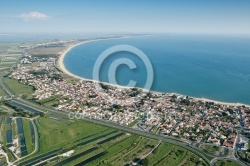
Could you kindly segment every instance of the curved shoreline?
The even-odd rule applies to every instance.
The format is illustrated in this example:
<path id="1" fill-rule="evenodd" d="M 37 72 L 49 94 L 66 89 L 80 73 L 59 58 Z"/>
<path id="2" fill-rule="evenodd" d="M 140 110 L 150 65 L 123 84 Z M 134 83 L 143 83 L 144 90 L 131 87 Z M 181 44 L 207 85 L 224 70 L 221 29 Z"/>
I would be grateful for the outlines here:
<path id="1" fill-rule="evenodd" d="M 122 38 L 126 38 L 129 36 L 124 36 L 120 37 L 113 38 L 99 39 L 94 39 L 88 40 L 72 45 L 70 45 L 64 52 L 60 54 L 58 59 L 57 62 L 58 67 L 60 68 L 63 73 L 77 79 L 87 81 L 96 82 L 100 82 L 95 80 L 85 78 L 83 77 L 78 76 L 72 73 L 68 70 L 66 68 L 63 62 L 65 57 L 70 50 L 80 45 L 85 44 L 91 42 L 99 41 L 103 40 L 118 39 Z M 110 83 L 105 82 L 101 82 L 104 84 L 117 87 L 119 88 L 128 89 L 126 88 L 130 88 L 132 87 L 128 87 L 119 85 L 115 85 Z"/>
<path id="2" fill-rule="evenodd" d="M 68 75 L 78 79 L 85 80 L 85 79 L 76 75 L 75 75 L 66 69 L 66 68 L 63 62 L 65 57 L 69 51 L 75 47 L 80 46 L 78 45 L 84 44 L 92 41 L 90 40 L 82 42 L 72 45 L 68 46 L 64 52 L 59 55 L 57 62 L 58 67 L 60 68 L 62 72 Z M 94 41 L 96 40 L 91 40 Z"/>
<path id="3" fill-rule="evenodd" d="M 88 40 L 72 45 L 71 45 L 64 51 L 59 56 L 57 63 L 59 67 L 64 74 L 68 75 L 77 79 L 82 80 L 94 82 L 100 82 L 98 81 L 81 77 L 74 74 L 67 70 L 63 62 L 65 57 L 70 50 L 77 46 L 91 42 L 97 41 L 104 40 L 116 39 L 125 38 L 125 36 L 121 37 L 115 38 L 97 39 L 94 39 Z M 189 96 L 191 98 L 202 101 L 207 102 L 213 102 L 217 104 L 233 106 L 241 106 L 243 105 L 247 107 L 250 107 L 250 105 L 248 104 L 241 103 L 235 102 L 237 103 L 229 102 L 224 102 L 211 99 L 201 97 L 197 97 Z M 112 86 L 125 89 L 128 88 L 132 88 L 130 87 L 129 87 L 118 85 L 113 84 L 105 82 L 101 82 L 101 83 Z M 158 92 L 152 91 L 150 92 L 165 94 L 173 94 L 187 96 L 185 95 L 176 93 Z M 144 90 L 146 89 L 138 88 Z"/>

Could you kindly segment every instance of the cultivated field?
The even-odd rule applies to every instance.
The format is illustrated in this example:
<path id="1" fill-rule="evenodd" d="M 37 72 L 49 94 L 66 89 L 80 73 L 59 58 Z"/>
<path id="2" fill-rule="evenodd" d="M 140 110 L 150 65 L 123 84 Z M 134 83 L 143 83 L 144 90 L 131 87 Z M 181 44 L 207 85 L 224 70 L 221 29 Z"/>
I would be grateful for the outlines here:
<path id="1" fill-rule="evenodd" d="M 39 141 L 40 147 L 38 152 L 34 155 L 32 155 L 33 158 L 29 157 L 19 163 L 22 165 L 30 165 L 47 160 L 42 165 L 94 165 L 124 165 L 135 162 L 140 163 L 148 163 L 148 165 L 206 165 L 198 156 L 180 147 L 135 135 L 133 135 L 112 129 L 100 126 L 95 124 L 82 121 L 73 121 L 59 120 L 48 118 L 40 118 L 37 120 L 37 124 L 39 135 Z M 74 149 L 74 153 L 69 157 L 62 157 L 61 154 Z M 27 151 L 33 147 L 27 147 Z M 30 142 L 29 137 L 26 142 Z M 24 126 L 26 126 L 24 120 Z"/>
<path id="2" fill-rule="evenodd" d="M 0 43 L 0 75 L 3 75 L 5 71 L 9 71 L 16 63 L 23 53 L 23 50 L 19 48 L 20 44 L 21 43 Z M 0 96 L 4 96 L 6 95 L 4 91 L 0 87 Z"/>
<path id="3" fill-rule="evenodd" d="M 23 157 L 33 152 L 34 150 L 34 143 L 31 142 L 34 133 L 31 132 L 29 124 L 30 120 L 25 118 L 10 118 L 12 119 L 11 121 L 9 116 L 0 116 L 2 120 L 1 124 L 1 137 L 0 141 L 8 156 L 10 161 L 12 161 L 12 162 L 18 158 L 15 156 L 22 157 Z M 17 152 L 16 156 L 15 154 L 14 156 L 13 150 Z M 12 144 L 19 145 L 13 147 Z M 18 123 L 19 120 L 19 122 L 21 121 L 23 123 Z"/>
<path id="4" fill-rule="evenodd" d="M 0 43 L 0 71 L 7 70 L 11 68 L 17 61 L 23 53 L 23 50 L 19 48 L 20 44 L 21 43 Z"/>

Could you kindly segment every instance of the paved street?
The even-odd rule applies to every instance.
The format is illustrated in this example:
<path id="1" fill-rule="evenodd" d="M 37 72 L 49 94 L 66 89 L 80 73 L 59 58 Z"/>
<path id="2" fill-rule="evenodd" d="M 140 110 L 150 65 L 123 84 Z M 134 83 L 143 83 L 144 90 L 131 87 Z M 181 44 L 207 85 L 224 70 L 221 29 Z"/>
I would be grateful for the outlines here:
<path id="1" fill-rule="evenodd" d="M 152 133 L 146 132 L 142 130 L 129 127 L 108 121 L 99 119 L 91 119 L 85 118 L 80 120 L 86 121 L 100 125 L 112 128 L 126 132 L 131 133 L 142 136 L 161 141 L 177 145 L 182 147 L 196 154 L 202 158 L 208 163 L 213 166 L 217 160 L 232 160 L 237 161 L 242 165 L 247 165 L 240 161 L 229 156 L 230 157 L 220 157 L 222 158 L 216 157 L 210 161 L 207 159 L 199 149 L 193 146 L 187 141 L 186 142 L 180 139 L 179 139 L 172 137 L 157 135 Z M 21 104 L 28 105 L 26 106 L 32 107 L 44 112 L 51 113 L 58 115 L 59 118 L 69 118 L 68 114 L 72 112 L 68 111 L 61 111 L 53 109 L 47 108 L 32 102 L 18 97 L 15 97 L 14 93 L 5 85 L 3 81 L 2 82 L 3 78 L 2 76 L 0 79 L 0 85 L 5 91 L 12 99 L 12 100 Z M 209 156 L 213 157 L 215 157 L 210 155 L 206 154 Z"/>

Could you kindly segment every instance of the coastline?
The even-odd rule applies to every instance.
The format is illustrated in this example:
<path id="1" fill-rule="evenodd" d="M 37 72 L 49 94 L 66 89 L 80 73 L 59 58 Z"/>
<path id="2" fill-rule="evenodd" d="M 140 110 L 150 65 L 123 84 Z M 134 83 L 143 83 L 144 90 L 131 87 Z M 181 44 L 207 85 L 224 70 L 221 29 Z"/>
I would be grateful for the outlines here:
<path id="1" fill-rule="evenodd" d="M 62 52 L 59 56 L 57 62 L 58 67 L 60 68 L 63 73 L 70 76 L 80 80 L 95 82 L 100 82 L 95 80 L 94 80 L 81 77 L 74 74 L 67 70 L 63 62 L 65 57 L 70 50 L 77 46 L 91 42 L 114 39 L 126 38 L 130 36 L 123 36 L 121 37 L 112 38 L 98 39 L 92 39 L 88 40 L 68 46 L 65 51 Z M 211 102 L 213 102 L 217 104 L 232 106 L 243 106 L 250 107 L 250 105 L 236 102 L 236 103 L 231 102 L 227 102 L 219 101 L 211 99 L 201 97 L 197 97 L 189 96 L 189 98 L 192 98 L 198 101 Z M 111 86 L 120 88 L 125 89 L 132 88 L 130 87 L 123 86 L 119 85 L 115 85 L 110 83 L 105 82 L 101 82 L 102 83 Z M 187 96 L 183 94 L 173 93 L 150 91 L 151 92 L 161 94 L 173 94 L 185 96 Z M 147 91 L 147 90 L 137 87 L 136 88 Z"/>
<path id="2" fill-rule="evenodd" d="M 84 44 L 92 41 L 90 40 L 86 40 L 88 41 L 84 41 L 73 45 L 68 46 L 65 51 L 62 52 L 59 56 L 57 62 L 58 67 L 60 68 L 63 73 L 72 77 L 83 80 L 87 80 L 83 78 L 76 75 L 75 75 L 66 69 L 66 68 L 63 62 L 65 57 L 69 51 L 75 47 L 80 46 L 78 45 Z M 95 41 L 94 39 L 93 41 Z"/>
<path id="3" fill-rule="evenodd" d="M 94 82 L 99 83 L 99 81 L 94 80 L 81 77 L 74 74 L 67 70 L 63 62 L 65 57 L 70 50 L 80 45 L 85 44 L 91 42 L 99 41 L 103 40 L 118 39 L 123 38 L 127 38 L 131 36 L 123 36 L 121 37 L 110 38 L 102 39 L 92 39 L 88 40 L 68 46 L 65 51 L 64 51 L 61 53 L 60 54 L 57 61 L 57 64 L 61 71 L 65 74 L 77 79 L 81 80 Z M 101 83 L 111 86 L 113 86 L 124 89 L 128 89 L 132 87 L 120 86 L 122 85 L 116 85 L 109 83 L 105 82 L 101 82 Z"/>

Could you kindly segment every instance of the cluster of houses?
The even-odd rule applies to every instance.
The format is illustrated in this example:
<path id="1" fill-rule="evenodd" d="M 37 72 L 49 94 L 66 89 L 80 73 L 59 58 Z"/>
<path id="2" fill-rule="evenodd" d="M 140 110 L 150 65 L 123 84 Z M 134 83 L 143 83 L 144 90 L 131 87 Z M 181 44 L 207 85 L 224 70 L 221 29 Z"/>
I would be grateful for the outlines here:
<path id="1" fill-rule="evenodd" d="M 17 70 L 12 73 L 10 77 L 18 79 L 21 83 L 31 85 L 35 87 L 34 100 L 38 101 L 51 103 L 54 108 L 60 110 L 70 110 L 73 112 L 78 112 L 85 113 L 92 116 L 99 115 L 106 119 L 120 124 L 127 125 L 140 118 L 143 123 L 150 125 L 155 126 L 160 134 L 172 136 L 197 142 L 203 142 L 230 147 L 234 147 L 237 141 L 238 131 L 244 130 L 245 134 L 250 132 L 250 108 L 242 105 L 231 105 L 207 101 L 176 94 L 167 94 L 151 92 L 147 92 L 141 89 L 135 88 L 125 88 L 84 80 L 79 80 L 78 82 L 72 83 L 64 79 L 53 77 L 53 75 L 59 75 L 58 70 L 53 69 L 54 62 L 47 61 L 34 66 L 27 67 L 19 66 Z M 39 72 L 42 74 L 35 74 L 33 72 L 47 70 L 49 72 Z M 52 65 L 49 67 L 45 66 Z"/>
<path id="2" fill-rule="evenodd" d="M 47 47 L 63 47 L 67 46 L 67 44 L 74 42 L 76 41 L 73 40 L 54 40 L 56 41 L 41 43 L 36 44 L 33 46 L 23 45 L 19 46 L 19 48 L 24 49 L 38 48 Z"/>

